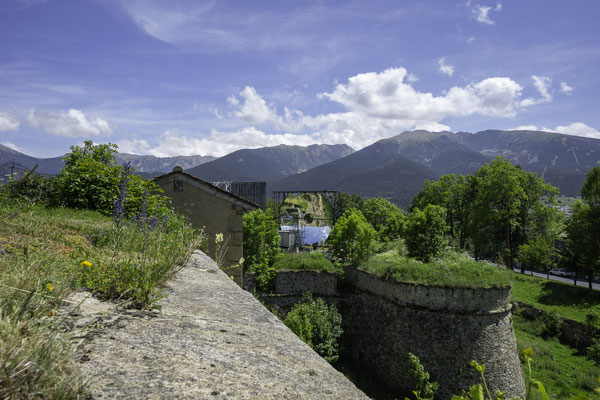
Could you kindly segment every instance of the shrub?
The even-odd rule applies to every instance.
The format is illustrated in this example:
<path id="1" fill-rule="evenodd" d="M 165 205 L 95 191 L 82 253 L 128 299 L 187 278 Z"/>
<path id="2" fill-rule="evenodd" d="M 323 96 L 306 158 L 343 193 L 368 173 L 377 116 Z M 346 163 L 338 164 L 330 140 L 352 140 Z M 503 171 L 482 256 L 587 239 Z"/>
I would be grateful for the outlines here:
<path id="1" fill-rule="evenodd" d="M 419 357 L 409 353 L 408 355 L 410 364 L 409 375 L 412 381 L 413 392 L 418 400 L 432 400 L 434 397 L 439 387 L 438 382 L 430 382 L 430 375 L 424 368 L 420 362 Z"/>
<path id="2" fill-rule="evenodd" d="M 327 240 L 333 254 L 339 262 L 357 265 L 366 260 L 372 252 L 374 240 L 376 236 L 376 231 L 367 221 L 360 211 L 353 209 L 345 212 L 341 218 L 337 221 L 330 234 Z"/>
<path id="3" fill-rule="evenodd" d="M 327 306 L 323 300 L 319 298 L 315 301 L 309 292 L 303 298 L 302 302 L 294 305 L 284 321 L 285 325 L 326 360 L 329 362 L 335 362 L 338 358 L 338 339 L 342 333 L 341 323 L 342 321 L 341 316 L 334 305 Z"/>
<path id="4" fill-rule="evenodd" d="M 542 335 L 546 338 L 556 338 L 560 336 L 562 332 L 563 323 L 563 319 L 556 313 L 545 313 L 542 319 Z"/>
<path id="5" fill-rule="evenodd" d="M 446 222 L 446 212 L 444 208 L 436 205 L 428 205 L 422 211 L 418 208 L 414 208 L 407 220 L 405 228 L 405 239 L 409 255 L 421 261 L 426 262 L 430 261 L 439 254 L 446 244 L 446 240 L 445 235 L 448 229 Z"/>
<path id="6" fill-rule="evenodd" d="M 270 209 L 265 212 L 261 210 L 256 210 L 244 214 L 243 226 L 244 270 L 254 270 L 256 273 L 256 280 L 258 288 L 264 291 L 271 289 L 275 275 L 275 271 L 273 265 L 276 256 L 279 252 L 279 243 L 278 226 Z"/>
<path id="7" fill-rule="evenodd" d="M 589 358 L 598 364 L 600 364 L 600 340 L 596 339 L 593 339 L 593 341 L 592 345 L 588 346 L 586 349 L 586 354 L 588 358 Z"/>

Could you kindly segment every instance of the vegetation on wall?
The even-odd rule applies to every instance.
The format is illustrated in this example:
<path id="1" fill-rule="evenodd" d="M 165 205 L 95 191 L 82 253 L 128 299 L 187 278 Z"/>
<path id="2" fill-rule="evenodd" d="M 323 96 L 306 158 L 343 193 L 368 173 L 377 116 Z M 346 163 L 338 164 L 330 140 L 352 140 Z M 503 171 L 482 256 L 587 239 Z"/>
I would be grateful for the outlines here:
<path id="1" fill-rule="evenodd" d="M 311 293 L 304 294 L 302 302 L 294 305 L 284 321 L 285 325 L 326 360 L 329 362 L 335 362 L 338 358 L 338 339 L 343 332 L 341 326 L 342 321 L 341 316 L 334 305 L 327 306 L 322 298 L 313 299 Z"/>
<path id="2" fill-rule="evenodd" d="M 279 242 L 278 227 L 270 208 L 264 212 L 261 209 L 249 212 L 244 215 L 243 226 L 244 270 L 249 271 L 254 271 L 256 274 L 256 280 L 258 288 L 264 291 L 269 291 L 274 282 L 275 272 L 273 264 L 279 251 Z"/>

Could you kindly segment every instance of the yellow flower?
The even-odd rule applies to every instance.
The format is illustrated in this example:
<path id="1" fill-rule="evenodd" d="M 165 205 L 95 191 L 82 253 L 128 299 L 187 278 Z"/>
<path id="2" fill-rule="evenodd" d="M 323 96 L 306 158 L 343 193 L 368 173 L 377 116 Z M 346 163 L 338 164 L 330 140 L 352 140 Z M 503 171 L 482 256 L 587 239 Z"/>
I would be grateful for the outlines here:
<path id="1" fill-rule="evenodd" d="M 533 352 L 532 347 L 529 347 L 523 350 L 523 354 L 526 356 L 532 356 L 533 354 Z"/>
<path id="2" fill-rule="evenodd" d="M 217 233 L 215 236 L 215 243 L 221 243 L 223 240 L 223 234 L 221 233 Z"/>
<path id="3" fill-rule="evenodd" d="M 49 316 L 55 316 L 56 314 L 56 313 L 52 311 L 53 312 L 49 312 L 48 315 Z"/>
<path id="4" fill-rule="evenodd" d="M 82 260 L 81 265 L 86 267 L 90 267 L 92 266 L 91 262 L 90 262 L 86 260 L 84 261 L 83 262 Z"/>
<path id="5" fill-rule="evenodd" d="M 46 286 L 49 291 L 52 291 L 54 289 L 50 283 L 47 283 Z"/>

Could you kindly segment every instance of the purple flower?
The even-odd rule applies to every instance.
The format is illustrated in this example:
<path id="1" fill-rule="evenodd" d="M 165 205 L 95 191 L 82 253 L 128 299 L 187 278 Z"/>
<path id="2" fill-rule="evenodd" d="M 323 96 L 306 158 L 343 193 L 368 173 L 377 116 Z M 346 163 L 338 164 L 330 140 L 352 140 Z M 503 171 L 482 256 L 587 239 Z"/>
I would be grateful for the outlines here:
<path id="1" fill-rule="evenodd" d="M 119 185 L 119 192 L 118 197 L 114 200 L 113 219 L 117 227 L 121 227 L 123 223 L 123 219 L 125 211 L 125 205 L 127 201 L 127 188 L 130 177 L 132 170 L 131 162 L 126 162 L 128 163 L 123 163 L 123 167 L 121 173 L 121 177 Z"/>

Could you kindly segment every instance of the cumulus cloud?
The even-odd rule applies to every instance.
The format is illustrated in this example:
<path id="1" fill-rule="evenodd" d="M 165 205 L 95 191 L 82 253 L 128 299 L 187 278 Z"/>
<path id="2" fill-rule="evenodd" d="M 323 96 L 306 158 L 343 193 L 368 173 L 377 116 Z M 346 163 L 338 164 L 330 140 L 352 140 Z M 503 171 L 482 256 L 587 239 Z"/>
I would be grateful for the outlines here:
<path id="1" fill-rule="evenodd" d="M 441 73 L 451 77 L 453 75 L 454 71 L 454 66 L 445 63 L 445 58 L 442 58 L 438 60 L 439 66 L 439 70 Z"/>
<path id="2" fill-rule="evenodd" d="M 565 81 L 561 82 L 560 87 L 561 92 L 568 95 L 571 95 L 573 90 L 574 90 L 573 87 L 569 86 Z"/>
<path id="3" fill-rule="evenodd" d="M 419 80 L 419 79 L 415 74 L 411 73 L 410 72 L 407 76 L 407 82 L 412 83 L 413 83 Z"/>
<path id="4" fill-rule="evenodd" d="M 534 85 L 538 91 L 541 97 L 536 99 L 536 98 L 531 97 L 524 99 L 521 103 L 521 107 L 526 107 L 538 104 L 543 103 L 551 102 L 553 98 L 550 92 L 550 86 L 552 82 L 551 78 L 543 76 L 532 75 L 532 80 L 534 81 Z"/>
<path id="5" fill-rule="evenodd" d="M 17 119 L 13 116 L 7 113 L 0 112 L 0 132 L 3 131 L 13 131 L 18 129 L 20 124 L 19 120 Z"/>
<path id="6" fill-rule="evenodd" d="M 241 106 L 238 111 L 233 112 L 235 116 L 249 122 L 260 124 L 277 121 L 278 118 L 276 109 L 269 106 L 262 96 L 259 95 L 253 87 L 246 86 L 239 94 L 242 100 L 241 103 L 238 98 L 232 96 L 228 98 L 228 102 L 233 106 Z"/>
<path id="7" fill-rule="evenodd" d="M 539 129 L 534 125 L 521 125 L 523 126 L 519 126 L 512 129 L 510 130 L 521 131 L 538 131 Z"/>
<path id="8" fill-rule="evenodd" d="M 57 136 L 72 137 L 86 137 L 93 136 L 102 137 L 111 135 L 112 130 L 108 122 L 98 117 L 89 120 L 82 111 L 75 109 L 70 109 L 66 112 L 62 111 L 54 112 L 38 112 L 33 109 L 31 109 L 27 116 L 27 123 L 34 127 L 40 128 L 49 133 Z"/>
<path id="9" fill-rule="evenodd" d="M 147 154 L 151 148 L 150 144 L 146 140 L 134 138 L 135 139 L 125 139 L 117 141 L 116 143 L 118 146 L 118 151 L 121 153 L 125 153 L 141 155 Z"/>
<path id="10" fill-rule="evenodd" d="M 581 122 L 575 122 L 565 126 L 558 126 L 553 130 L 556 132 L 571 135 L 600 139 L 600 132 L 597 130 Z"/>
<path id="11" fill-rule="evenodd" d="M 546 127 L 539 128 L 534 125 L 526 125 L 517 127 L 511 130 L 529 130 L 538 131 L 553 132 L 570 135 L 593 138 L 600 139 L 600 132 L 597 130 L 581 122 L 575 122 L 568 125 L 562 126 L 558 126 L 554 128 L 550 128 Z"/>
<path id="12" fill-rule="evenodd" d="M 300 135 L 288 133 L 280 134 L 268 134 L 259 130 L 254 127 L 248 127 L 232 132 L 214 130 L 207 136 L 202 138 L 191 136 L 181 134 L 173 130 L 165 131 L 158 140 L 159 145 L 149 150 L 150 154 L 162 157 L 166 156 L 185 155 L 201 155 L 222 156 L 241 149 L 248 149 L 272 146 L 276 146 L 282 144 L 306 146 L 317 143 L 311 135 Z"/>

